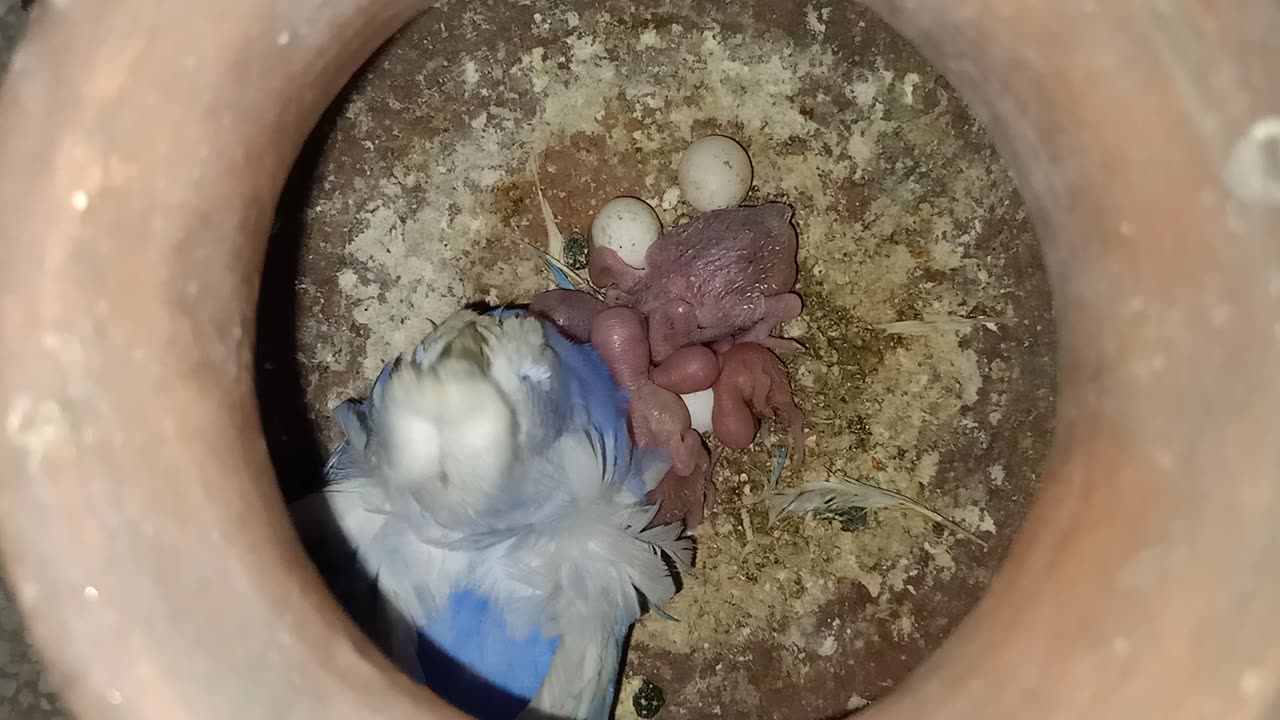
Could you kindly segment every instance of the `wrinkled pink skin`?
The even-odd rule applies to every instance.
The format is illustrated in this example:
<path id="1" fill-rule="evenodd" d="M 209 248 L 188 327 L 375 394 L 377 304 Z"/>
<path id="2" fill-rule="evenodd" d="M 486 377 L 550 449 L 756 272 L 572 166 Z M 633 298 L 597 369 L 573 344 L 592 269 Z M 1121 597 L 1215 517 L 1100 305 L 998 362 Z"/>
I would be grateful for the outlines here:
<path id="1" fill-rule="evenodd" d="M 615 380 L 631 394 L 628 418 L 633 440 L 639 447 L 660 447 L 670 452 L 673 467 L 649 495 L 649 500 L 660 506 L 654 524 L 683 521 L 688 529 L 697 526 L 714 503 L 715 487 L 711 482 L 711 460 L 699 434 L 692 429 L 687 408 L 678 395 L 715 387 L 712 421 L 714 434 L 728 447 L 742 449 L 751 445 L 758 430 L 757 417 L 768 416 L 781 419 L 789 426 L 793 456 L 798 463 L 804 455 L 803 415 L 794 402 L 784 364 L 768 348 L 753 342 L 731 343 L 718 354 L 701 345 L 688 345 L 675 350 L 661 363 L 652 367 L 645 321 L 636 311 L 623 307 L 605 308 L 603 302 L 577 291 L 551 290 L 533 298 L 529 310 L 549 319 L 570 337 L 591 342 L 608 365 Z"/>
<path id="2" fill-rule="evenodd" d="M 799 316 L 802 305 L 800 297 L 792 292 L 797 278 L 797 235 L 791 223 L 792 209 L 784 204 L 772 203 L 754 207 L 732 208 L 705 213 L 664 233 L 646 252 L 644 271 L 628 266 L 609 248 L 592 247 L 589 268 L 593 283 L 607 289 L 607 302 L 637 309 L 649 321 L 649 342 L 653 358 L 659 362 L 675 351 L 688 345 L 709 344 L 721 351 L 734 342 L 752 341 L 782 352 L 795 349 L 795 342 L 772 336 L 778 325 Z"/>
<path id="3" fill-rule="evenodd" d="M 676 386 L 705 390 L 718 375 L 718 360 L 711 352 L 704 354 L 695 349 L 673 355 L 670 361 L 652 369 L 644 319 L 635 311 L 622 306 L 601 311 L 591 324 L 590 340 L 610 368 L 615 380 L 630 393 L 629 421 L 633 440 L 639 447 L 666 449 L 672 458 L 672 468 L 650 493 L 649 500 L 660 506 L 654 524 L 682 520 L 688 529 L 698 525 L 714 501 L 710 457 L 699 433 L 692 428 L 687 408 L 675 392 L 653 381 L 655 375 Z"/>
<path id="4" fill-rule="evenodd" d="M 676 394 L 686 394 L 698 392 L 711 387 L 720 374 L 720 362 L 715 353 L 703 345 L 690 345 L 677 350 L 651 371 L 651 378 L 654 383 Z"/>
<path id="5" fill-rule="evenodd" d="M 805 449 L 804 415 L 794 402 L 785 367 L 779 358 L 766 347 L 755 343 L 736 343 L 721 354 L 721 373 L 714 385 L 714 400 L 712 412 L 713 431 L 726 447 L 744 449 L 750 446 L 758 430 L 756 417 L 767 416 L 781 420 L 788 426 L 792 448 L 790 453 L 797 463 L 802 462 Z"/>
<path id="6" fill-rule="evenodd" d="M 607 307 L 603 302 L 586 293 L 574 290 L 555 289 L 543 292 L 533 298 L 529 306 L 530 312 L 548 319 L 554 324 L 568 337 L 577 342 L 588 342 L 590 338 L 591 325 L 597 315 Z"/>

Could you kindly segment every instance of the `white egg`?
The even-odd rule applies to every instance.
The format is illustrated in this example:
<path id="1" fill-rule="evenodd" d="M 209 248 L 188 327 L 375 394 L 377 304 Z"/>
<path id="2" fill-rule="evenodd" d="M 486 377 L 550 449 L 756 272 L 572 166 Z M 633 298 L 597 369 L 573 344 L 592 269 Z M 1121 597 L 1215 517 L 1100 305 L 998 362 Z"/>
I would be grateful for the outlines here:
<path id="1" fill-rule="evenodd" d="M 627 265 L 637 269 L 645 269 L 645 255 L 649 247 L 660 236 L 662 228 L 660 219 L 652 207 L 644 201 L 633 197 L 618 197 L 605 204 L 593 220 L 590 231 L 592 244 L 614 250 Z"/>
<path id="2" fill-rule="evenodd" d="M 712 409 L 714 401 L 713 387 L 698 392 L 680 395 L 689 412 L 691 420 L 691 426 L 700 433 L 706 433 L 712 431 Z"/>
<path id="3" fill-rule="evenodd" d="M 682 193 L 691 206 L 703 212 L 737 206 L 744 200 L 751 186 L 753 175 L 752 165 L 747 152 L 740 144 L 731 138 L 720 135 L 710 135 L 693 142 L 686 151 L 678 167 L 678 181 Z"/>

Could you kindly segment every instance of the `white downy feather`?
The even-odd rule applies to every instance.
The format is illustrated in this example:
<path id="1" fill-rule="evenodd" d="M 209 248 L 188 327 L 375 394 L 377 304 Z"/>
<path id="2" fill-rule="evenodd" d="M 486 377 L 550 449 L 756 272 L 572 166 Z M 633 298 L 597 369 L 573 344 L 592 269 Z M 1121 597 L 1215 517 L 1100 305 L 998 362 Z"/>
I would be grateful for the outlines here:
<path id="1" fill-rule="evenodd" d="M 585 618 L 564 633 L 550 669 L 539 691 L 528 708 L 518 717 L 522 720 L 545 718 L 584 720 L 607 720 L 613 702 L 622 640 L 618 627 L 600 623 L 598 618 Z"/>
<path id="2" fill-rule="evenodd" d="M 382 600 L 374 636 L 405 673 L 421 681 L 422 675 L 417 658 L 416 630 L 435 612 L 440 600 L 431 592 L 431 588 L 448 588 L 462 566 L 456 556 L 421 542 L 412 525 L 405 522 L 404 505 L 414 503 L 407 496 L 393 502 L 393 494 L 383 486 L 365 479 L 344 476 L 337 479 L 322 492 L 304 499 L 293 506 L 292 515 L 304 539 L 343 537 L 366 575 L 375 580 Z"/>
<path id="3" fill-rule="evenodd" d="M 682 529 L 674 524 L 645 529 L 657 508 L 636 505 L 617 479 L 608 476 L 610 449 L 582 433 L 569 433 L 558 447 L 558 461 L 551 465 L 562 468 L 562 482 L 575 507 L 556 522 L 541 524 L 510 547 L 517 557 L 525 556 L 538 577 L 533 582 L 544 587 L 547 599 L 543 626 L 548 633 L 561 635 L 561 642 L 547 677 L 532 704 L 533 710 L 555 717 L 591 719 L 605 718 L 611 705 L 616 677 L 621 630 L 640 618 L 641 598 L 658 609 L 673 597 L 676 587 L 664 556 L 670 556 L 682 569 L 692 565 L 692 539 L 679 537 Z"/>

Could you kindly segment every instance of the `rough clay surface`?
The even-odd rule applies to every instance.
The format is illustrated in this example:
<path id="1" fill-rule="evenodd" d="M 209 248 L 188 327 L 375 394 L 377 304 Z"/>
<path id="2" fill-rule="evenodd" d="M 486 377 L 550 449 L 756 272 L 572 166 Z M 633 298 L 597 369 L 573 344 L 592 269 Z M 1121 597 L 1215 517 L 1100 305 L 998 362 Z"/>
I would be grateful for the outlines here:
<path id="1" fill-rule="evenodd" d="M 23 634 L 19 612 L 4 583 L 0 581 L 0 720 L 69 720 L 69 715 L 60 706 L 46 674 L 42 669 L 33 649 L 29 646 Z M 9 58 L 25 27 L 27 13 L 18 0 L 0 0 L 0 74 L 7 69 Z"/>
<path id="2" fill-rule="evenodd" d="M 327 123 L 295 196 L 288 200 L 268 282 L 268 320 L 297 322 L 297 350 L 277 332 L 265 348 L 268 424 L 289 491 L 298 492 L 334 434 L 328 408 L 365 388 L 382 364 L 462 302 L 519 300 L 550 286 L 540 263 L 517 239 L 543 243 L 546 237 L 528 160 L 536 155 L 542 184 L 563 233 L 586 232 L 596 210 L 613 195 L 634 194 L 654 204 L 668 228 L 689 212 L 675 181 L 679 158 L 690 139 L 716 131 L 742 140 L 755 163 L 756 185 L 748 202 L 786 201 L 796 208 L 804 315 L 783 329 L 809 349 L 787 361 L 812 433 L 804 466 L 787 468 L 782 484 L 824 479 L 826 467 L 913 495 L 988 539 L 988 551 L 901 511 L 872 513 L 865 524 L 791 519 L 770 528 L 760 505 L 780 427 L 767 425 L 749 452 L 715 451 L 720 505 L 699 530 L 699 565 L 670 610 L 682 623 L 646 617 L 633 634 L 618 717 L 635 717 L 633 694 L 645 679 L 663 689 L 662 718 L 830 718 L 882 696 L 939 643 L 981 594 L 1032 497 L 1053 420 L 1052 320 L 1038 249 L 1014 186 L 993 149 L 954 91 L 901 40 L 867 12 L 847 3 L 659 3 L 637 10 L 622 2 L 511 4 L 451 2 L 412 25 L 372 62 Z M 294 357 L 300 364 L 305 403 L 292 398 Z M 986 326 L 957 318 L 1015 318 Z M 296 307 L 287 307 L 298 276 Z"/>

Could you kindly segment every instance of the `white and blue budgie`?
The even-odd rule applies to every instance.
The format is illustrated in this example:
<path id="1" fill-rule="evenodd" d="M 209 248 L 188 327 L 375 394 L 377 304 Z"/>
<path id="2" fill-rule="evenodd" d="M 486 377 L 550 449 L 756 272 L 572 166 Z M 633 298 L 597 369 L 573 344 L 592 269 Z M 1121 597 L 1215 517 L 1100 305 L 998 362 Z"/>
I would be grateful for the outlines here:
<path id="1" fill-rule="evenodd" d="M 323 490 L 294 504 L 294 518 L 320 569 L 349 610 L 401 668 L 464 711 L 480 719 L 520 717 L 606 718 L 612 707 L 625 635 L 646 606 L 658 610 L 677 590 L 668 560 L 688 568 L 694 547 L 679 525 L 648 527 L 657 509 L 642 500 L 670 467 L 666 454 L 633 448 L 628 434 L 625 397 L 594 348 L 565 338 L 554 326 L 520 310 L 503 309 L 482 314 L 466 310 L 454 314 L 410 353 L 386 365 L 366 400 L 344 402 L 335 412 L 346 439 L 330 456 Z"/>

